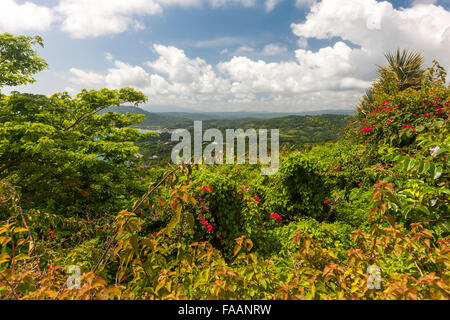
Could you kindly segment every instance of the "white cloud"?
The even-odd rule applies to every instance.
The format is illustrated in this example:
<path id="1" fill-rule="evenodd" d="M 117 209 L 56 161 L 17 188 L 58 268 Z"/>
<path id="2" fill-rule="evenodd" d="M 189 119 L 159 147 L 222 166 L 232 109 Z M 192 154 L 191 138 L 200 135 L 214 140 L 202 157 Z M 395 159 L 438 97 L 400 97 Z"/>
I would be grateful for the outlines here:
<path id="1" fill-rule="evenodd" d="M 200 58 L 190 59 L 185 55 L 184 51 L 172 46 L 154 45 L 154 49 L 159 55 L 159 59 L 147 63 L 147 65 L 157 72 L 166 76 L 167 80 L 171 82 L 174 89 L 174 94 L 178 88 L 183 92 L 196 93 L 224 93 L 228 85 L 227 81 L 217 77 L 213 67 Z"/>
<path id="2" fill-rule="evenodd" d="M 254 52 L 255 50 L 254 48 L 244 45 L 245 46 L 241 46 L 234 51 L 233 55 L 242 55 Z"/>
<path id="3" fill-rule="evenodd" d="M 255 54 L 254 48 L 245 45 L 238 48 L 231 59 L 212 65 L 200 58 L 189 58 L 182 49 L 173 46 L 153 45 L 158 58 L 145 64 L 146 69 L 114 60 L 114 67 L 107 70 L 106 75 L 71 68 L 74 84 L 117 87 L 131 85 L 141 90 L 148 95 L 151 102 L 189 107 L 201 110 L 217 111 L 224 110 L 278 110 L 293 111 L 327 109 L 348 109 L 355 106 L 362 93 L 374 78 L 377 64 L 385 64 L 384 53 L 400 47 L 423 51 L 429 60 L 437 58 L 449 71 L 450 67 L 450 12 L 442 7 L 430 4 L 421 4 L 405 9 L 396 9 L 387 1 L 363 0 L 322 0 L 321 2 L 301 1 L 312 6 L 304 22 L 291 24 L 293 33 L 298 36 L 298 47 L 293 60 L 271 63 L 261 60 L 254 60 L 244 55 Z M 342 39 L 317 50 L 308 50 L 308 41 L 313 38 L 322 39 L 336 39 Z M 274 44 L 267 44 L 261 53 L 270 56 L 286 53 L 287 48 Z M 216 47 L 221 42 L 208 42 L 198 43 L 199 47 Z"/>
<path id="4" fill-rule="evenodd" d="M 107 34 L 119 33 L 139 24 L 135 17 L 139 16 L 160 14 L 163 10 L 161 5 L 155 1 L 133 0 L 129 0 L 125 1 L 121 0 L 62 0 L 55 10 L 63 17 L 62 30 L 69 33 L 76 38 L 94 37 Z"/>
<path id="5" fill-rule="evenodd" d="M 342 42 L 338 42 L 335 46 L 324 48 L 315 53 L 301 49 L 296 51 L 296 61 L 276 63 L 267 63 L 261 60 L 257 61 L 241 56 L 234 56 L 231 60 L 220 63 L 215 67 L 200 58 L 191 59 L 180 49 L 172 46 L 154 45 L 154 50 L 160 57 L 145 64 L 154 72 L 149 72 L 138 66 L 134 66 L 118 61 L 114 61 L 114 68 L 108 69 L 105 75 L 73 68 L 69 71 L 73 74 L 72 83 L 85 86 L 117 88 L 124 86 L 131 86 L 143 91 L 153 103 L 181 105 L 202 110 L 220 110 L 263 109 L 270 110 L 275 105 L 293 111 L 301 107 L 318 109 L 327 107 L 327 103 L 333 103 L 333 107 L 348 108 L 351 102 L 369 83 L 351 76 L 354 69 L 349 60 L 352 49 Z"/>
<path id="6" fill-rule="evenodd" d="M 44 6 L 39 6 L 31 2 L 26 2 L 22 4 L 18 4 L 15 0 L 0 0 L 0 32 L 20 32 L 33 30 L 42 31 L 49 29 L 54 18 L 53 14 L 51 9 Z"/>
<path id="7" fill-rule="evenodd" d="M 265 5 L 266 12 L 270 12 L 283 0 L 266 0 Z"/>
<path id="8" fill-rule="evenodd" d="M 103 35 L 120 33 L 130 29 L 141 30 L 146 26 L 139 20 L 145 16 L 160 15 L 166 7 L 176 6 L 187 7 L 199 7 L 206 3 L 215 8 L 230 5 L 241 5 L 245 7 L 251 7 L 255 5 L 255 0 L 125 0 L 60 0 L 59 5 L 54 9 L 62 19 L 61 29 L 66 32 L 70 33 L 72 37 L 77 38 L 97 37 Z"/>
<path id="9" fill-rule="evenodd" d="M 141 88 L 146 86 L 151 82 L 151 78 L 149 74 L 141 67 L 137 66 L 132 66 L 126 63 L 119 61 L 114 61 L 115 68 L 108 69 L 108 73 L 105 79 L 107 86 L 117 88 L 128 86 Z"/>
<path id="10" fill-rule="evenodd" d="M 267 44 L 263 49 L 263 54 L 269 56 L 275 56 L 285 54 L 287 51 L 287 47 L 281 46 L 274 44 Z"/>
<path id="11" fill-rule="evenodd" d="M 71 77 L 70 80 L 72 83 L 82 85 L 88 87 L 88 86 L 92 86 L 97 87 L 97 86 L 105 84 L 105 79 L 106 77 L 100 74 L 94 72 L 90 72 L 75 68 L 72 68 L 68 71 L 75 77 Z"/>
<path id="12" fill-rule="evenodd" d="M 68 71 L 74 76 L 70 79 L 71 83 L 87 86 L 99 87 L 104 86 L 115 89 L 126 86 L 130 86 L 138 88 L 144 87 L 151 83 L 151 77 L 142 67 L 136 66 L 132 66 L 126 63 L 116 60 L 114 63 L 115 68 L 109 68 L 106 75 L 99 74 L 99 73 L 81 70 L 76 68 L 72 68 Z"/>
<path id="13" fill-rule="evenodd" d="M 320 49 L 317 53 L 300 49 L 296 51 L 296 55 L 297 61 L 284 62 L 278 63 L 267 63 L 261 60 L 255 61 L 245 57 L 233 57 L 229 62 L 223 62 L 218 65 L 218 69 L 228 77 L 233 82 L 231 91 L 234 93 L 265 93 L 294 94 L 320 90 L 360 89 L 368 87 L 369 83 L 352 77 L 351 74 L 356 68 L 352 66 L 349 59 L 352 49 L 342 42 L 338 42 L 334 47 L 328 47 Z"/>
<path id="14" fill-rule="evenodd" d="M 448 53 L 450 49 L 450 12 L 442 7 L 433 5 L 418 5 L 404 9 L 395 9 L 388 1 L 378 2 L 374 0 L 324 0 L 312 8 L 304 23 L 292 24 L 292 30 L 297 36 L 307 38 L 330 39 L 336 36 L 362 47 L 358 49 L 353 49 L 351 55 L 352 63 L 358 65 L 359 70 L 357 75 L 365 77 L 374 74 L 375 64 L 384 64 L 384 52 L 392 51 L 399 47 L 418 50 L 424 53 L 428 63 L 433 59 L 438 59 L 448 70 L 450 66 L 450 57 Z"/>

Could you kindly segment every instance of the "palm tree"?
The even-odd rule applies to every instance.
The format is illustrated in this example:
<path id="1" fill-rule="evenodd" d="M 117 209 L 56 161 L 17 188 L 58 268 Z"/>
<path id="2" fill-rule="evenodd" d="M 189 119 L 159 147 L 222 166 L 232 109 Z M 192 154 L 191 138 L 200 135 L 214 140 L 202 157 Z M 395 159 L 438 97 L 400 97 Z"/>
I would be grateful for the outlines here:
<path id="1" fill-rule="evenodd" d="M 383 71 L 394 76 L 397 81 L 398 87 L 400 91 L 404 90 L 411 87 L 415 87 L 421 84 L 422 79 L 424 75 L 425 70 L 423 66 L 424 58 L 422 53 L 413 52 L 403 49 L 404 50 L 397 49 L 395 53 L 386 53 L 385 56 L 389 64 L 387 67 L 379 67 L 379 71 L 378 71 L 380 78 L 383 78 Z"/>
<path id="2" fill-rule="evenodd" d="M 364 117 L 373 110 L 372 102 L 374 102 L 376 94 L 381 93 L 394 94 L 395 92 L 402 91 L 408 88 L 416 88 L 420 86 L 426 70 L 423 67 L 424 58 L 422 53 L 414 52 L 404 49 L 402 50 L 398 49 L 393 53 L 386 53 L 385 56 L 389 64 L 385 67 L 378 66 L 378 78 L 365 93 L 359 102 L 357 108 L 357 113 L 362 117 Z"/>

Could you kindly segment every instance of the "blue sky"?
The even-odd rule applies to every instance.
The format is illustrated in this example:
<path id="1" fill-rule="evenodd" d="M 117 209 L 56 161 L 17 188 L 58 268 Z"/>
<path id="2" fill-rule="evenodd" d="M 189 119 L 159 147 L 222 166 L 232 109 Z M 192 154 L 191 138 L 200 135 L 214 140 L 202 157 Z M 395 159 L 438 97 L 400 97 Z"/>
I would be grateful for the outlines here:
<path id="1" fill-rule="evenodd" d="M 39 52 L 50 63 L 50 69 L 40 74 L 37 83 L 14 90 L 48 94 L 65 90 L 74 95 L 82 88 L 115 88 L 131 86 L 143 91 L 149 98 L 149 104 L 144 107 L 150 110 L 169 110 L 178 107 L 207 111 L 238 111 L 242 110 L 295 112 L 324 109 L 351 109 L 356 105 L 361 94 L 375 77 L 376 64 L 384 64 L 383 53 L 401 46 L 424 52 L 428 63 L 436 58 L 448 69 L 450 65 L 450 1 L 416 0 L 381 1 L 371 0 L 149 0 L 36 0 L 30 1 L 0 0 L 0 32 L 19 34 L 38 34 L 44 37 L 46 47 Z"/>

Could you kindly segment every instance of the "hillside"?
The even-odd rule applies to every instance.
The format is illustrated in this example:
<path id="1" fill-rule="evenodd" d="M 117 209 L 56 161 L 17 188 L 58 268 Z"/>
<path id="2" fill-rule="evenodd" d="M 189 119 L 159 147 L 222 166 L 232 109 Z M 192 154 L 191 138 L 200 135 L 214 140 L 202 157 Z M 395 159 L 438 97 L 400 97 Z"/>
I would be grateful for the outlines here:
<path id="1" fill-rule="evenodd" d="M 280 137 L 280 146 L 287 148 L 300 148 L 305 145 L 329 141 L 337 139 L 348 124 L 352 116 L 340 115 L 323 115 L 311 117 L 305 116 L 296 116 L 292 116 L 263 120 L 254 120 L 248 121 L 248 119 L 228 120 L 206 120 L 203 124 L 203 130 L 214 128 L 220 129 L 225 136 L 225 129 L 270 129 L 279 129 Z M 173 147 L 179 142 L 171 142 L 171 134 L 162 132 L 159 136 L 146 139 L 137 143 L 140 148 L 140 153 L 144 156 L 143 160 L 147 160 L 151 163 L 167 163 L 170 159 L 171 154 Z M 185 128 L 192 132 L 193 128 L 193 119 L 190 123 L 187 119 L 182 122 Z"/>

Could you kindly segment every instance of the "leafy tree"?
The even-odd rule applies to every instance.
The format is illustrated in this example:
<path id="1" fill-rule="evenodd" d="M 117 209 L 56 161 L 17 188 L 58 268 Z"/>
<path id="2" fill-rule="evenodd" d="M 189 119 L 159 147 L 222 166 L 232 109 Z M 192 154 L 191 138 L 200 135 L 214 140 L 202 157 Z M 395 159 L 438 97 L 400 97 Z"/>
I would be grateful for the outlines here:
<path id="1" fill-rule="evenodd" d="M 395 53 L 386 53 L 385 55 L 388 65 L 384 67 L 378 65 L 378 78 L 365 93 L 358 104 L 357 112 L 361 115 L 366 116 L 374 110 L 373 103 L 375 102 L 374 95 L 382 93 L 385 94 L 395 94 L 409 88 L 419 88 L 426 73 L 426 71 L 423 66 L 424 59 L 423 54 L 415 52 L 411 52 L 405 49 L 401 50 L 397 49 Z"/>
<path id="2" fill-rule="evenodd" d="M 51 96 L 38 95 L 14 92 L 10 95 L 0 95 L 0 179 L 6 180 L 22 189 L 23 198 L 27 200 L 27 205 L 54 212 L 88 213 L 112 210 L 120 199 L 129 199 L 129 195 L 136 187 L 135 165 L 139 160 L 138 149 L 132 142 L 146 137 L 151 134 L 141 134 L 137 129 L 127 128 L 132 124 L 141 121 L 143 116 L 112 113 L 98 114 L 99 111 L 113 105 L 120 105 L 124 103 L 133 103 L 137 105 L 146 101 L 146 97 L 142 93 L 130 88 L 124 88 L 119 90 L 82 90 L 74 99 L 68 93 L 58 93 Z M 2 35 L 0 41 L 2 60 L 0 68 L 7 68 L 8 72 L 1 75 L 2 82 L 9 85 L 26 83 L 33 81 L 32 75 L 46 66 L 45 61 L 38 57 L 31 47 L 35 43 L 43 44 L 39 37 L 32 38 L 20 36 Z"/>
<path id="3" fill-rule="evenodd" d="M 43 47 L 43 41 L 41 37 L 37 36 L 33 37 L 25 36 L 16 36 L 6 33 L 0 35 L 0 88 L 3 86 L 16 86 L 34 82 L 33 75 L 47 68 L 48 66 L 44 59 L 39 57 L 36 51 L 32 49 L 32 45 L 39 45 Z"/>

